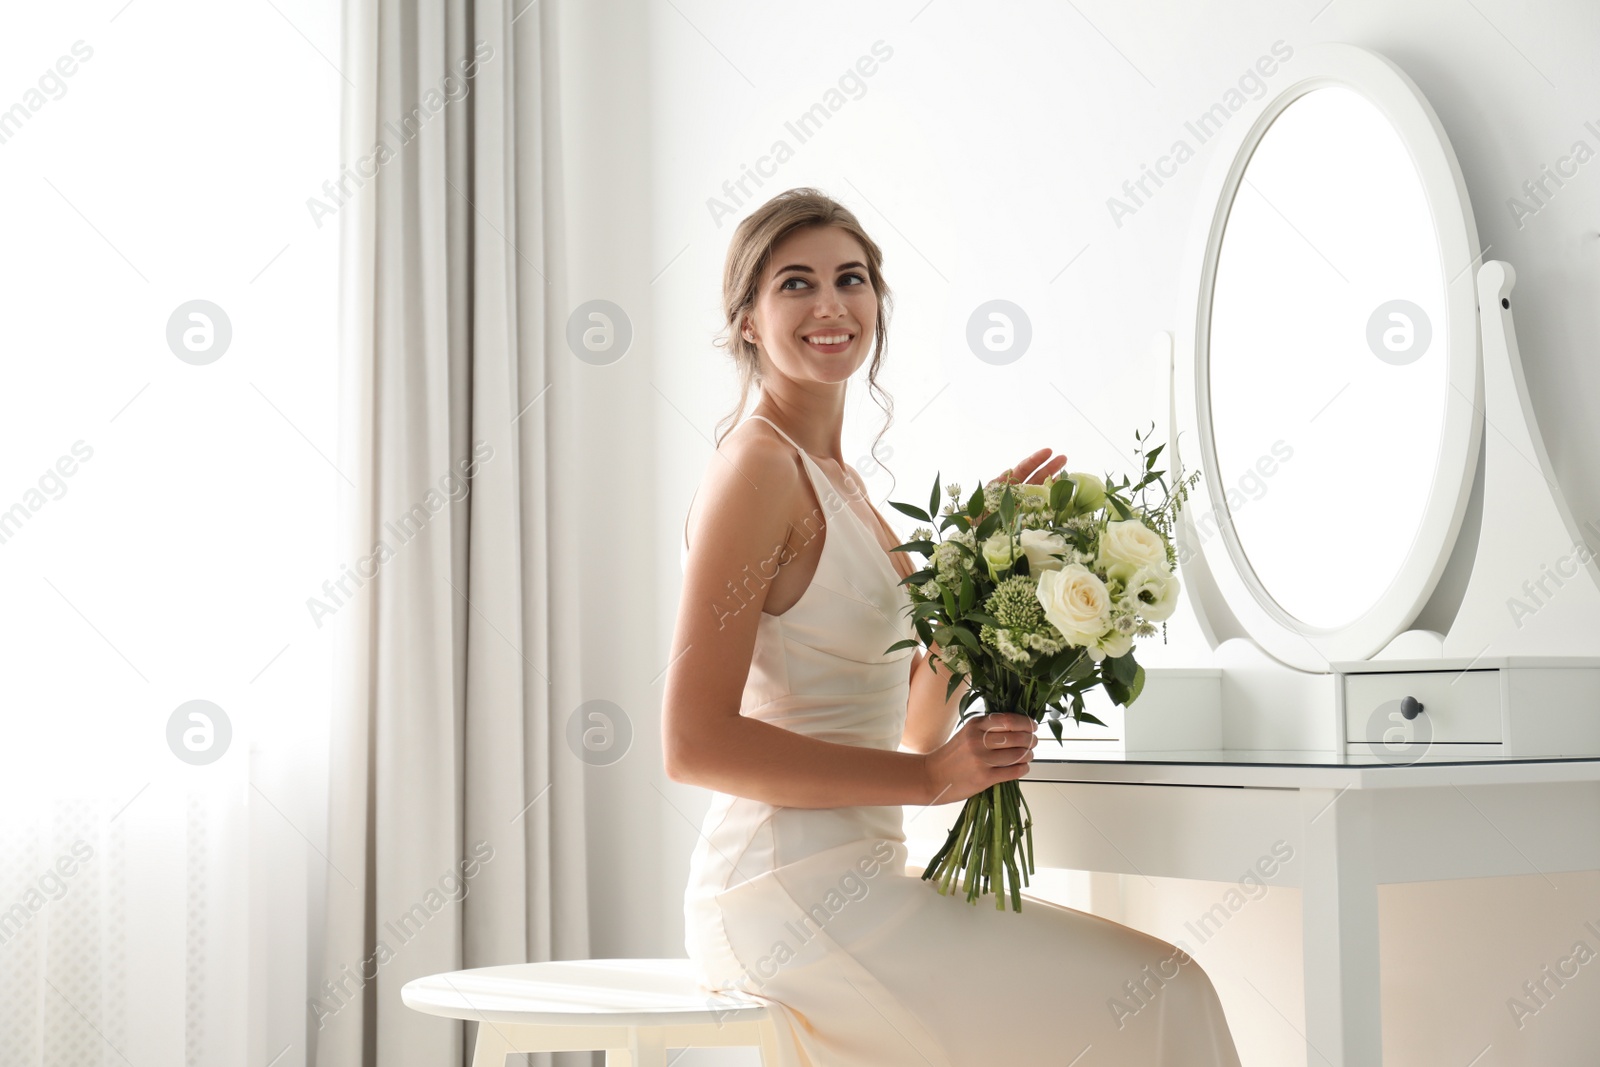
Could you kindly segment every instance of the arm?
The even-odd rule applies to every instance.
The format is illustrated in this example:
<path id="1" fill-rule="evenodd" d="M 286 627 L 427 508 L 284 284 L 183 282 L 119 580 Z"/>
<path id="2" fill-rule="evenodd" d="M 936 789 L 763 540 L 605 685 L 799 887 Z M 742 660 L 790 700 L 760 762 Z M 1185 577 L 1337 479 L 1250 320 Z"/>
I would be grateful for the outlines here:
<path id="1" fill-rule="evenodd" d="M 669 764 L 668 777 L 675 781 L 758 800 L 778 806 L 801 808 L 824 808 L 865 805 L 926 805 L 934 794 L 926 758 L 922 753 L 891 751 L 823 741 L 738 713 L 712 736 L 685 741 L 683 754 Z"/>
<path id="2" fill-rule="evenodd" d="M 969 687 L 964 680 L 947 701 L 944 696 L 951 675 L 935 657 L 932 670 L 927 669 L 927 655 L 937 653 L 937 643 L 932 643 L 927 653 L 920 652 L 912 658 L 911 678 L 906 721 L 901 747 L 916 753 L 930 753 L 949 740 L 958 718 L 960 700 Z"/>
<path id="3" fill-rule="evenodd" d="M 784 806 L 805 808 L 922 804 L 934 795 L 925 755 L 822 741 L 740 713 L 742 693 L 752 659 L 760 615 L 778 565 L 788 561 L 789 516 L 816 502 L 795 455 L 785 443 L 760 436 L 749 436 L 726 445 L 712 461 L 702 487 L 701 508 L 691 539 L 663 700 L 662 726 L 665 772 L 671 780 Z"/>

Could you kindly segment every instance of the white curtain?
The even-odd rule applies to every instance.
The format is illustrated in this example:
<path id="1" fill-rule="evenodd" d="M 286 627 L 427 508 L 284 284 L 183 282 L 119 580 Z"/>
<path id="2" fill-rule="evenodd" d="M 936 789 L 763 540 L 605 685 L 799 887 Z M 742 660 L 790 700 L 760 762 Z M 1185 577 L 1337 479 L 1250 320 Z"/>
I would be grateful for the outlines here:
<path id="1" fill-rule="evenodd" d="M 343 71 L 349 81 L 342 136 L 351 201 L 341 212 L 341 469 L 349 474 L 341 520 L 357 572 L 330 597 L 339 631 L 331 746 L 325 937 L 311 1025 L 320 1067 L 432 1067 L 467 1060 L 474 1028 L 407 1010 L 399 990 L 414 977 L 469 967 L 588 955 L 582 763 L 561 750 L 565 717 L 551 710 L 578 706 L 571 675 L 555 668 L 576 658 L 551 620 L 573 614 L 574 592 L 551 569 L 546 524 L 552 478 L 545 349 L 541 17 L 545 4 L 521 0 L 346 0 Z M 563 1054 L 552 1062 L 590 1062 L 586 1054 Z"/>

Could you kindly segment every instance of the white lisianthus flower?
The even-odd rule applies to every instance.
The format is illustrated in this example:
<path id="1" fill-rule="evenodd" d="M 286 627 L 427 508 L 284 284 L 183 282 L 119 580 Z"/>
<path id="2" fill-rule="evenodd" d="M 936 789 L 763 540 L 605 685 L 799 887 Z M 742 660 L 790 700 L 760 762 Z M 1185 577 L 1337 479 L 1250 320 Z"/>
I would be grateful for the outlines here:
<path id="1" fill-rule="evenodd" d="M 1150 621 L 1165 621 L 1175 612 L 1181 585 L 1177 578 L 1170 573 L 1163 562 L 1159 565 L 1142 567 L 1128 579 L 1126 587 L 1126 599 L 1131 609 Z"/>
<path id="2" fill-rule="evenodd" d="M 1089 653 L 1091 660 L 1097 663 L 1107 657 L 1118 658 L 1130 651 L 1133 645 L 1133 637 L 1129 634 L 1125 634 L 1113 629 L 1104 636 L 1094 645 L 1089 647 Z"/>
<path id="3" fill-rule="evenodd" d="M 1100 539 L 1099 561 L 1108 578 L 1128 579 L 1144 566 L 1159 566 L 1162 570 L 1166 570 L 1166 546 L 1161 536 L 1137 519 L 1108 521 Z"/>
<path id="4" fill-rule="evenodd" d="M 1001 581 L 1014 560 L 1011 550 L 1009 535 L 1003 531 L 997 531 L 986 538 L 981 547 L 980 553 L 987 565 L 990 576 L 996 582 Z"/>
<path id="5" fill-rule="evenodd" d="M 1073 515 L 1078 516 L 1097 510 L 1106 504 L 1106 494 L 1104 482 L 1096 476 L 1083 472 L 1071 472 L 1066 476 L 1075 483 L 1076 487 L 1069 506 Z"/>
<path id="6" fill-rule="evenodd" d="M 1111 597 L 1103 581 L 1082 564 L 1070 564 L 1057 569 L 1044 571 L 1038 578 L 1037 596 L 1047 620 L 1058 629 L 1070 645 L 1091 647 L 1091 656 L 1097 660 L 1093 648 L 1110 627 Z"/>

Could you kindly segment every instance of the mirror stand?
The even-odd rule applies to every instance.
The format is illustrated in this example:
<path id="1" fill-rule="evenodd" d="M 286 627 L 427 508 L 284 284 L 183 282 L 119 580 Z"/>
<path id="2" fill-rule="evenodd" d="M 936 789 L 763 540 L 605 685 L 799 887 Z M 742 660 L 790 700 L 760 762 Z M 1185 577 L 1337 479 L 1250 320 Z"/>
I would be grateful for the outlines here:
<path id="1" fill-rule="evenodd" d="M 1600 569 L 1556 480 L 1530 402 L 1514 330 L 1511 294 L 1517 276 L 1508 262 L 1486 261 L 1476 273 L 1484 380 L 1484 469 L 1482 525 L 1467 587 L 1447 637 L 1432 631 L 1406 631 L 1379 655 L 1419 655 L 1418 639 L 1428 635 L 1437 643 L 1435 656 L 1472 663 L 1485 656 L 1592 656 L 1600 646 Z M 1585 524 L 1600 538 L 1592 518 Z"/>

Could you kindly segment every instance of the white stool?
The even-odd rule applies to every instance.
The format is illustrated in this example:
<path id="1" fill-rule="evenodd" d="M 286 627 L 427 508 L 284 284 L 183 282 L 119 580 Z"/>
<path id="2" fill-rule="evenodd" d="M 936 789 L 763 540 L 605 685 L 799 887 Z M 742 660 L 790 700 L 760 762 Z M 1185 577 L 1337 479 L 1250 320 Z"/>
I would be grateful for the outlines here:
<path id="1" fill-rule="evenodd" d="M 400 991 L 404 1005 L 427 1014 L 479 1022 L 472 1067 L 504 1067 L 506 1056 L 517 1052 L 607 1050 L 606 1067 L 667 1067 L 666 1049 L 697 1047 L 760 1047 L 763 1065 L 777 1064 L 777 1030 L 764 1002 L 736 993 L 707 993 L 701 990 L 689 959 L 596 959 L 502 965 L 437 974 L 407 982 Z"/>

